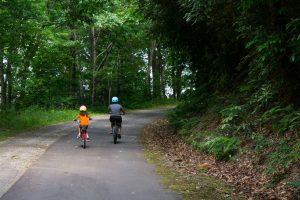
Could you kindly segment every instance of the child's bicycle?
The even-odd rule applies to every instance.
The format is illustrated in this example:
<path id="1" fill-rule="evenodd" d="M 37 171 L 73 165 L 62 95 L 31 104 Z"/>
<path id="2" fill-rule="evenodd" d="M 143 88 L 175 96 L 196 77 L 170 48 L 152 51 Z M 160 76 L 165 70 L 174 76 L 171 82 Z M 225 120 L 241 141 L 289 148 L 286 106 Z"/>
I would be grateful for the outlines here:
<path id="1" fill-rule="evenodd" d="M 85 150 L 86 146 L 87 136 L 86 131 L 87 127 L 86 126 L 82 126 L 80 133 L 80 137 L 82 141 L 82 146 Z"/>
<path id="2" fill-rule="evenodd" d="M 82 141 L 82 146 L 85 150 L 86 147 L 87 137 L 87 126 L 82 126 L 80 132 L 80 138 Z M 79 121 L 77 120 L 73 120 L 76 121 L 78 122 L 79 125 Z M 92 120 L 91 117 L 90 120 Z"/>

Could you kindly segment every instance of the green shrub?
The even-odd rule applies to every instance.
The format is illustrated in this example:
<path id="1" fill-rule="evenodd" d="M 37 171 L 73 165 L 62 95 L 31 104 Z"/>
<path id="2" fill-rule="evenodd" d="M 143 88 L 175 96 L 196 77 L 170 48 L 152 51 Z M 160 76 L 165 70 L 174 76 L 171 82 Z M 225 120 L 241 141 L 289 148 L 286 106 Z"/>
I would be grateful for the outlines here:
<path id="1" fill-rule="evenodd" d="M 258 152 L 264 149 L 265 147 L 270 145 L 271 141 L 262 134 L 257 133 L 253 133 L 251 137 L 254 143 L 254 147 L 255 151 L 259 151 Z"/>
<path id="2" fill-rule="evenodd" d="M 222 160 L 226 160 L 230 159 L 233 155 L 235 155 L 239 147 L 239 143 L 237 138 L 233 137 L 219 136 L 215 136 L 217 137 L 208 137 L 206 141 L 200 144 L 198 147 L 203 150 L 215 156 L 216 156 L 217 159 Z"/>
<path id="3" fill-rule="evenodd" d="M 261 118 L 263 122 L 266 122 L 271 121 L 273 125 L 272 126 L 273 130 L 279 133 L 283 133 L 285 131 L 294 129 L 300 127 L 300 111 L 295 110 L 292 105 L 287 106 L 285 107 L 279 106 L 277 105 L 268 110 L 263 114 Z"/>
<path id="4" fill-rule="evenodd" d="M 293 140 L 285 140 L 278 144 L 276 149 L 271 153 L 269 154 L 268 159 L 269 163 L 267 168 L 265 172 L 268 174 L 275 174 L 283 169 L 287 169 L 290 165 L 292 163 L 300 159 L 300 142 L 299 140 L 296 144 Z"/>
<path id="5" fill-rule="evenodd" d="M 220 130 L 224 133 L 232 135 L 234 133 L 247 127 L 237 125 L 238 121 L 240 121 L 244 116 L 244 110 L 243 106 L 240 106 L 232 105 L 222 110 L 221 113 L 222 118 L 221 123 L 219 127 Z"/>

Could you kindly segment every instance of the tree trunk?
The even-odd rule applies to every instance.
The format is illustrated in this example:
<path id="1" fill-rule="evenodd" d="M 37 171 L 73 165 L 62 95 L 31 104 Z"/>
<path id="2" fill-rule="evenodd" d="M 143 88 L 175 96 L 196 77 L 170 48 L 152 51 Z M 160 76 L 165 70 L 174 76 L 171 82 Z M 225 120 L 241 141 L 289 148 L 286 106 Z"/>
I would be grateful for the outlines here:
<path id="1" fill-rule="evenodd" d="M 172 85 L 172 87 L 171 85 L 173 91 L 173 95 L 172 93 L 173 98 L 176 98 L 177 97 L 177 93 L 175 92 L 177 92 L 176 87 L 176 79 L 175 72 L 177 67 L 175 66 L 177 65 L 175 61 L 173 63 L 173 66 L 171 70 Z"/>
<path id="2" fill-rule="evenodd" d="M 5 68 L 3 60 L 4 58 L 4 53 L 2 48 L 0 51 L 0 87 L 1 91 L 0 106 L 3 107 L 6 105 L 6 91 L 5 74 Z"/>
<path id="3" fill-rule="evenodd" d="M 77 92 L 77 82 L 76 78 L 77 66 L 78 61 L 77 60 L 77 48 L 78 47 L 74 46 L 70 48 L 70 55 L 72 59 L 69 68 L 69 94 L 72 96 L 76 96 Z M 77 40 L 77 36 L 75 32 L 73 30 L 70 36 L 70 40 L 72 41 L 76 41 Z"/>
<path id="4" fill-rule="evenodd" d="M 12 103 L 12 83 L 13 85 L 12 78 L 12 65 L 10 59 L 8 59 L 7 62 L 7 78 L 6 76 L 7 82 L 7 103 L 10 107 Z"/>
<path id="5" fill-rule="evenodd" d="M 153 97 L 157 99 L 157 98 L 161 98 L 160 81 L 160 67 L 158 61 L 157 54 L 158 54 L 157 50 L 158 46 L 156 41 L 154 40 L 151 45 L 151 64 L 152 68 L 153 82 Z"/>
<path id="6" fill-rule="evenodd" d="M 182 74 L 184 67 L 184 65 L 180 64 L 178 64 L 178 61 L 176 59 L 176 55 L 172 55 L 172 59 L 173 61 L 172 66 L 173 64 L 171 73 L 172 79 L 172 83 L 173 97 L 176 98 L 180 98 L 182 91 Z"/>
<path id="7" fill-rule="evenodd" d="M 161 45 L 159 45 L 157 51 L 158 59 L 157 57 L 158 61 L 159 70 L 160 78 L 160 97 L 166 98 L 165 97 L 165 82 L 164 71 L 164 67 L 163 58 L 161 50 Z"/>
<path id="8" fill-rule="evenodd" d="M 146 89 L 145 96 L 148 98 L 152 96 L 151 91 L 151 60 L 152 62 L 151 53 L 151 48 L 148 48 L 148 62 L 146 76 Z"/>
<path id="9" fill-rule="evenodd" d="M 92 105 L 95 105 L 96 99 L 96 78 L 97 74 L 96 67 L 97 60 L 96 41 L 95 28 L 93 27 L 92 26 L 90 35 L 91 43 L 91 60 L 92 78 Z"/>
<path id="10" fill-rule="evenodd" d="M 183 65 L 179 65 L 177 66 L 176 67 L 176 75 L 175 73 L 176 79 L 176 97 L 177 99 L 181 97 L 182 89 L 182 79 Z"/>

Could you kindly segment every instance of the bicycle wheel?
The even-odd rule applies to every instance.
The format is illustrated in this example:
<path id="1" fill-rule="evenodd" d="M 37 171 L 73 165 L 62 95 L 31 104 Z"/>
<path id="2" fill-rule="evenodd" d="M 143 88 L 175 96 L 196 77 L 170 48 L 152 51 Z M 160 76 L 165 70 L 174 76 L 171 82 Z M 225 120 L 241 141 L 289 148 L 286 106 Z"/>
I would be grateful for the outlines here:
<path id="1" fill-rule="evenodd" d="M 81 136 L 82 140 L 82 146 L 85 150 L 86 146 L 86 130 L 82 130 Z"/>
<path id="2" fill-rule="evenodd" d="M 115 145 L 117 142 L 117 129 L 114 125 L 112 132 L 113 130 L 113 141 Z"/>

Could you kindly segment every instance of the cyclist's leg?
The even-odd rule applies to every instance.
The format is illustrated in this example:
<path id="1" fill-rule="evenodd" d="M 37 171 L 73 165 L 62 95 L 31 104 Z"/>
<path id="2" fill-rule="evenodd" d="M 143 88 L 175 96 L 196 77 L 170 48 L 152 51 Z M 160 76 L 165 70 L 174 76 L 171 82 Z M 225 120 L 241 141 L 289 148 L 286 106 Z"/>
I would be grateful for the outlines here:
<path id="1" fill-rule="evenodd" d="M 77 119 L 78 125 L 78 131 L 77 138 L 81 137 L 80 136 L 81 131 L 79 121 Z"/>
<path id="2" fill-rule="evenodd" d="M 113 120 L 112 116 L 110 116 L 110 120 L 109 118 L 111 125 L 111 133 L 110 131 L 111 135 L 113 131 L 112 132 L 113 126 Z"/>
<path id="3" fill-rule="evenodd" d="M 78 133 L 77 138 L 80 138 L 81 136 L 81 131 L 82 127 L 79 123 L 78 128 Z"/>
<path id="4" fill-rule="evenodd" d="M 122 134 L 122 117 L 120 116 L 117 121 L 117 123 L 119 130 L 119 134 Z"/>

